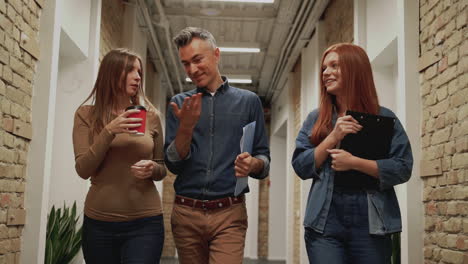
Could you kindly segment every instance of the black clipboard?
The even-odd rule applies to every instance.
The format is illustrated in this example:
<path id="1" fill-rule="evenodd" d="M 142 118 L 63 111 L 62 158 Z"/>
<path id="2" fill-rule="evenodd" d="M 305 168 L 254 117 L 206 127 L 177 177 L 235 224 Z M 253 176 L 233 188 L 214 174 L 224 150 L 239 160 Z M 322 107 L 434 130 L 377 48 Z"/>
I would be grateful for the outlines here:
<path id="1" fill-rule="evenodd" d="M 350 115 L 360 123 L 363 127 L 357 134 L 347 134 L 340 143 L 339 148 L 345 150 L 355 156 L 370 160 L 374 160 L 385 159 L 389 157 L 390 148 L 393 136 L 394 127 L 396 120 L 395 118 L 381 115 L 375 115 L 348 110 L 345 115 Z M 364 173 L 353 170 L 336 172 L 335 183 L 348 186 L 351 185 L 361 186 L 363 185 L 367 187 L 376 188 L 378 187 L 378 180 Z"/>

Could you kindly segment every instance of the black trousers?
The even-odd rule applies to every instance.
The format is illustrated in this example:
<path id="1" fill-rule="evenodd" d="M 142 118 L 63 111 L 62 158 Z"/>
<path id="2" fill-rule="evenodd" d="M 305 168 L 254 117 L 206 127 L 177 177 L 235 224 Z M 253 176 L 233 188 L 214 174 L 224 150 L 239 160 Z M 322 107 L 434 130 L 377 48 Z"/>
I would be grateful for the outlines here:
<path id="1" fill-rule="evenodd" d="M 85 260 L 87 264 L 152 264 L 159 263 L 162 252 L 164 240 L 164 229 L 163 216 L 159 215 L 126 222 L 107 222 L 95 220 L 84 215 L 82 242 L 82 247 Z"/>

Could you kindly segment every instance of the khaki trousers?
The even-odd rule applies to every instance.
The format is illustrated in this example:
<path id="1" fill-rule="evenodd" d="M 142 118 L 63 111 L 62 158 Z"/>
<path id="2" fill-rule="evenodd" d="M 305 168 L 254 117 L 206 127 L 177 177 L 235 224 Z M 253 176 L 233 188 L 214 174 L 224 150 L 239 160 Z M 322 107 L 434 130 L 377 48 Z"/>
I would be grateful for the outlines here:
<path id="1" fill-rule="evenodd" d="M 184 205 L 174 204 L 171 219 L 172 230 L 178 254 L 180 264 L 241 264 L 243 260 L 245 241 L 247 226 L 247 215 L 245 202 L 225 208 L 212 210 L 206 210 L 189 207 Z"/>

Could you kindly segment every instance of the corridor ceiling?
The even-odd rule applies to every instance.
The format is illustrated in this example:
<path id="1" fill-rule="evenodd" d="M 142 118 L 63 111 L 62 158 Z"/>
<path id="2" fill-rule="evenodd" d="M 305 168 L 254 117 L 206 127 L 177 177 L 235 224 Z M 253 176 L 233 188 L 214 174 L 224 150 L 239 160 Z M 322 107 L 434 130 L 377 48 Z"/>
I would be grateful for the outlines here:
<path id="1" fill-rule="evenodd" d="M 260 53 L 221 53 L 220 70 L 221 74 L 233 78 L 240 76 L 249 76 L 253 79 L 251 84 L 234 84 L 234 86 L 256 92 L 266 103 L 270 102 L 283 86 L 303 47 L 306 46 L 313 33 L 314 26 L 328 4 L 328 0 L 276 0 L 272 3 L 246 3 L 200 0 L 135 0 L 139 8 L 144 26 L 151 24 L 148 32 L 153 45 L 149 46 L 150 56 L 159 72 L 163 75 L 163 85 L 167 86 L 170 91 L 167 96 L 194 88 L 192 83 L 186 81 L 186 76 L 178 57 L 176 48 L 171 39 L 182 29 L 188 26 L 192 26 L 205 28 L 213 34 L 217 42 L 218 47 L 260 47 Z"/>

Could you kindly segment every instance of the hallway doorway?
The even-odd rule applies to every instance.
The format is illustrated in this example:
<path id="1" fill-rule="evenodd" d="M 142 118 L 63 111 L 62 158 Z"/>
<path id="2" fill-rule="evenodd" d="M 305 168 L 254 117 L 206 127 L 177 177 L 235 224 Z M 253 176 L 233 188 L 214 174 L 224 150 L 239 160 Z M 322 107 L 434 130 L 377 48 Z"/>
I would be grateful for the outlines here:
<path id="1" fill-rule="evenodd" d="M 268 258 L 271 260 L 286 260 L 286 217 L 287 213 L 286 206 L 286 202 L 287 198 L 286 193 L 286 180 L 287 176 L 286 164 L 288 163 L 285 149 L 287 148 L 287 121 L 284 121 L 280 128 L 275 131 L 272 131 L 272 136 L 270 141 L 271 157 L 272 161 L 270 171 L 270 191 L 269 206 L 270 210 L 269 217 L 269 247 Z"/>

